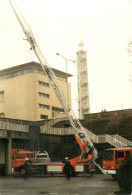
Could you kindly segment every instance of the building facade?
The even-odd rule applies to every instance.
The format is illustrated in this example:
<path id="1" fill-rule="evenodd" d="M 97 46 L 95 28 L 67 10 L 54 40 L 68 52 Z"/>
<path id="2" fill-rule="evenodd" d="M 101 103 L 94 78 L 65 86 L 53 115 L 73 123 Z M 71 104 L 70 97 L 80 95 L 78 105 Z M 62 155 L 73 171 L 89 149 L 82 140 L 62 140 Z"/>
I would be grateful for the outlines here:
<path id="1" fill-rule="evenodd" d="M 60 116 L 64 116 L 65 114 L 52 88 L 49 84 L 48 78 L 42 69 L 40 64 L 35 62 L 30 62 L 25 64 L 24 64 L 5 69 L 0 71 L 0 116 L 3 117 L 18 119 L 25 120 L 35 121 L 43 119 L 48 119 L 55 118 Z M 67 77 L 73 76 L 67 73 L 54 69 L 52 69 L 57 77 L 62 87 L 65 96 L 67 97 L 67 84 L 68 86 L 69 103 L 71 104 L 71 87 L 70 83 L 67 83 Z"/>
<path id="2" fill-rule="evenodd" d="M 77 74 L 78 90 L 78 108 L 79 118 L 82 119 L 84 118 L 84 114 L 89 114 L 90 112 L 89 94 L 88 85 L 88 79 L 87 62 L 87 53 L 85 50 L 84 52 L 83 45 L 84 47 L 83 43 L 80 43 L 79 46 L 79 51 L 77 53 Z"/>

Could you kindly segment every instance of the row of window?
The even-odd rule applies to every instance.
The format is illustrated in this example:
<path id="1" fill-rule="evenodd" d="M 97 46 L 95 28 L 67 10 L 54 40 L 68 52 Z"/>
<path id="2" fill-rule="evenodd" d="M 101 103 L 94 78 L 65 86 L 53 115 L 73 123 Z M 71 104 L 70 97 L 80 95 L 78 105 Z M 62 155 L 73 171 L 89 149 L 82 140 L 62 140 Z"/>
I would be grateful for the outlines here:
<path id="1" fill-rule="evenodd" d="M 39 103 L 39 108 L 45 109 L 49 110 L 50 108 L 50 106 L 48 105 Z M 52 107 L 52 111 L 58 112 L 62 112 L 63 114 L 64 110 L 64 109 Z"/>
<path id="2" fill-rule="evenodd" d="M 39 92 L 38 91 L 39 95 L 40 96 L 46 98 L 50 98 L 50 95 L 45 93 Z"/>
<path id="3" fill-rule="evenodd" d="M 4 91 L 0 91 L 0 95 L 4 95 Z"/>
<path id="4" fill-rule="evenodd" d="M 49 110 L 50 108 L 50 106 L 48 105 L 43 104 L 39 104 L 39 108 L 45 109 Z"/>
<path id="5" fill-rule="evenodd" d="M 36 68 L 26 68 L 28 69 L 18 71 L 16 72 L 11 73 L 4 75 L 0 75 L 0 80 L 4 80 L 16 77 L 31 73 L 37 73 L 45 75 L 44 71 Z M 58 76 L 57 77 L 58 79 L 64 81 L 66 81 L 66 79 L 62 77 Z"/>
<path id="6" fill-rule="evenodd" d="M 49 83 L 44 82 L 42 81 L 38 81 L 39 85 L 47 87 L 49 87 Z"/>
<path id="7" fill-rule="evenodd" d="M 4 117 L 4 113 L 0 113 L 0 117 Z"/>
<path id="8" fill-rule="evenodd" d="M 4 101 L 4 91 L 0 91 L 0 103 Z"/>
<path id="9" fill-rule="evenodd" d="M 36 72 L 37 72 L 37 69 L 32 68 L 28 68 L 28 69 L 23 70 L 11 73 L 5 75 L 1 75 L 0 78 L 0 80 L 3 80 L 13 78 L 19 76 L 20 76 L 31 73 Z"/>
<path id="10" fill-rule="evenodd" d="M 41 113 L 40 118 L 43 119 L 48 119 L 48 115 L 42 115 Z"/>

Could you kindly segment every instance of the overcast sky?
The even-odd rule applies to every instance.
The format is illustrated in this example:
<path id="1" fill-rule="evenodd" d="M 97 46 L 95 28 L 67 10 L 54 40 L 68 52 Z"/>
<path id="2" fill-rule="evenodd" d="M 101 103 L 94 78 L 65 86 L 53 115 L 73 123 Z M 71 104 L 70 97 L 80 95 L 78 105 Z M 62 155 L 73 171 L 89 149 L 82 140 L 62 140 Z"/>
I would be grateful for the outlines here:
<path id="1" fill-rule="evenodd" d="M 91 112 L 99 112 L 104 108 L 108 111 L 112 110 L 132 108 L 132 84 L 129 79 L 132 74 L 132 64 L 127 49 L 129 41 L 132 40 L 132 0 L 47 0 L 17 0 L 15 1 L 32 30 L 39 45 L 50 66 L 63 71 L 66 71 L 65 60 L 55 54 L 58 52 L 68 59 L 76 60 L 76 53 L 78 50 L 78 44 L 82 39 L 84 43 L 84 47 L 87 52 L 88 75 L 90 99 L 90 104 Z M 0 69 L 2 69 L 31 61 L 37 61 L 28 43 L 22 39 L 25 37 L 19 24 L 9 4 L 8 0 L 0 0 Z M 74 75 L 69 81 L 71 82 L 72 90 L 72 101 L 73 109 L 77 115 L 77 66 L 73 62 L 68 62 L 68 72 Z"/>

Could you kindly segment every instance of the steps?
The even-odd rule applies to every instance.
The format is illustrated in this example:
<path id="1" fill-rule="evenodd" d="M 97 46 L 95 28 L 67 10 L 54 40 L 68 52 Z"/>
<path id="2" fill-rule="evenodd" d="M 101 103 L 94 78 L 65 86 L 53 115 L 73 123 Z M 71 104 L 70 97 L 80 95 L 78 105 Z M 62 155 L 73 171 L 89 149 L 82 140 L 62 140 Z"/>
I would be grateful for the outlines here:
<path id="1" fill-rule="evenodd" d="M 92 140 L 95 143 L 108 143 L 115 147 L 120 148 L 130 146 L 132 146 L 132 142 L 122 137 L 117 134 L 113 135 L 103 134 L 105 135 L 96 135 L 87 129 L 83 127 L 82 128 L 82 132 L 85 133 L 85 134 L 87 138 Z M 64 135 L 73 134 L 72 128 L 60 128 L 60 131 L 58 128 L 53 128 L 52 126 L 61 121 L 68 120 L 67 116 L 62 118 L 54 119 L 50 121 L 44 125 L 40 127 L 41 131 L 41 133 L 46 133 L 44 132 L 51 134 L 53 133 L 54 134 L 53 132 L 56 132 L 56 135 L 57 133 L 58 135 L 57 131 L 58 133 L 59 131 L 59 135 Z M 56 131 L 54 130 L 56 129 Z"/>

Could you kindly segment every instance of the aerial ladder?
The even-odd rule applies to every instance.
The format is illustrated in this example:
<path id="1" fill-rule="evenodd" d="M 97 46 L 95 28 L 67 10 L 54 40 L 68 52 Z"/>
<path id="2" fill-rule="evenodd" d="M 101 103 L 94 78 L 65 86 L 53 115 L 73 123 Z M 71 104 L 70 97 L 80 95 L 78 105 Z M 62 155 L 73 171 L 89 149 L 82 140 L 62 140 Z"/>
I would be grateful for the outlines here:
<path id="1" fill-rule="evenodd" d="M 97 157 L 97 152 L 95 148 L 94 147 L 93 143 L 87 134 L 87 129 L 85 129 L 77 118 L 74 112 L 70 106 L 67 99 L 65 97 L 63 91 L 59 82 L 55 74 L 52 69 L 49 65 L 46 59 L 40 49 L 36 41 L 33 33 L 26 21 L 22 15 L 20 11 L 13 0 L 9 0 L 9 2 L 20 24 L 26 37 L 26 39 L 29 43 L 37 58 L 44 72 L 47 76 L 49 80 L 49 82 L 53 89 L 58 99 L 68 118 L 73 129 L 73 134 L 74 134 L 76 139 L 81 147 L 82 153 L 83 154 L 87 153 L 87 154 L 91 153 L 91 149 L 93 153 L 93 161 L 98 168 L 103 172 L 103 170 L 95 161 Z"/>

